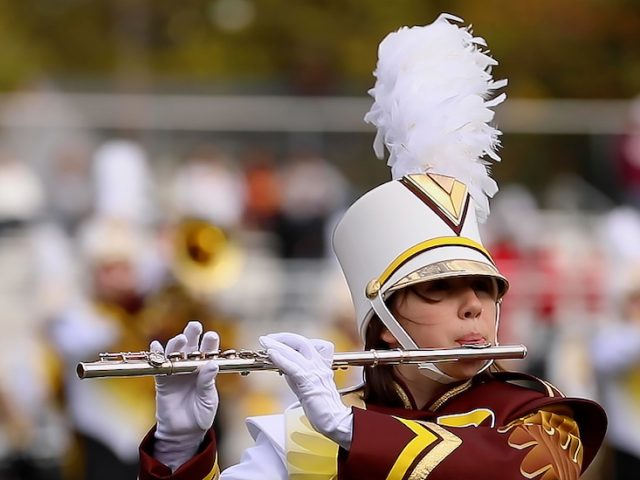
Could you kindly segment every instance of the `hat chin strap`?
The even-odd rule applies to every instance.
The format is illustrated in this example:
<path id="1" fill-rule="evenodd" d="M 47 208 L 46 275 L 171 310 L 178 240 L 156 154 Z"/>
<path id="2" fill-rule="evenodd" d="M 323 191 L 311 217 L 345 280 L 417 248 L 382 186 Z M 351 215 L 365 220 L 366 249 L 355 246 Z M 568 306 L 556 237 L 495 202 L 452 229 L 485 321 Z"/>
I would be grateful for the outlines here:
<path id="1" fill-rule="evenodd" d="M 374 311 L 380 319 L 404 349 L 420 349 L 417 345 L 395 318 L 388 308 L 382 297 L 382 292 L 378 291 L 375 297 L 369 299 Z M 449 384 L 461 380 L 450 376 L 441 370 L 435 363 L 430 362 L 419 364 L 419 370 L 421 374 L 441 384 Z M 498 346 L 498 330 L 500 314 L 500 301 L 496 306 L 495 336 L 494 341 L 494 345 Z M 476 373 L 476 375 L 488 369 L 494 362 L 493 359 L 487 361 L 483 367 Z"/>

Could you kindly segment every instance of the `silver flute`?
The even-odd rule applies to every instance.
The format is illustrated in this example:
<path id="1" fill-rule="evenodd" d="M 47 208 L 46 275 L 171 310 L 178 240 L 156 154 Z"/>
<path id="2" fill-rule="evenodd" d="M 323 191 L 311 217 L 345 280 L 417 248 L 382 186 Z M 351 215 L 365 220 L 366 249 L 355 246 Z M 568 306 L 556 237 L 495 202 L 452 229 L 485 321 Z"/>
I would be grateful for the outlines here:
<path id="1" fill-rule="evenodd" d="M 101 353 L 98 361 L 78 363 L 77 370 L 78 378 L 131 377 L 182 374 L 193 373 L 201 366 L 210 361 L 217 362 L 220 373 L 238 373 L 246 375 L 254 371 L 280 371 L 270 360 L 264 350 L 226 350 L 207 352 L 179 352 L 166 355 L 160 352 L 141 351 L 137 352 Z M 400 349 L 341 352 L 333 354 L 332 369 L 342 369 L 354 366 L 371 366 L 447 362 L 463 360 L 475 360 L 522 359 L 528 352 L 524 345 L 509 345 L 493 346 L 489 344 L 475 345 L 476 344 L 447 349 L 424 349 L 406 350 Z"/>

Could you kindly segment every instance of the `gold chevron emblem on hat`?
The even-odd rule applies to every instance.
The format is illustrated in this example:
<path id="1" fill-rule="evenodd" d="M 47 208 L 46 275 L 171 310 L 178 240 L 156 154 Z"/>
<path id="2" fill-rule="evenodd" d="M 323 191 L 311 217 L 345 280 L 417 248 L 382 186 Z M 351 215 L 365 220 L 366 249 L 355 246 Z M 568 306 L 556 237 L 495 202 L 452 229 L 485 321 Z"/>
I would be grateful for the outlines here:
<path id="1" fill-rule="evenodd" d="M 466 185 L 454 178 L 442 175 L 432 174 L 411 174 L 403 177 L 402 182 L 407 187 L 437 213 L 446 217 L 447 222 L 458 235 L 466 214 L 468 203 L 468 193 Z"/>

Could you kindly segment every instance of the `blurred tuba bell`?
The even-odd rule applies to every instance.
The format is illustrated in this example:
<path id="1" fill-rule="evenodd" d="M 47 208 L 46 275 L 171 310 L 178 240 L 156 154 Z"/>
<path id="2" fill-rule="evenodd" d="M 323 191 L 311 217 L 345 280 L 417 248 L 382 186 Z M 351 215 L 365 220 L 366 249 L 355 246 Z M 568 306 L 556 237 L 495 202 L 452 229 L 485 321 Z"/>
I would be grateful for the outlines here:
<path id="1" fill-rule="evenodd" d="M 205 220 L 196 218 L 187 218 L 180 221 L 176 228 L 174 242 L 174 255 L 173 270 L 177 280 L 193 293 L 201 295 L 205 295 L 228 288 L 238 280 L 243 266 L 244 257 L 240 248 L 229 236 L 227 232 L 218 226 Z"/>

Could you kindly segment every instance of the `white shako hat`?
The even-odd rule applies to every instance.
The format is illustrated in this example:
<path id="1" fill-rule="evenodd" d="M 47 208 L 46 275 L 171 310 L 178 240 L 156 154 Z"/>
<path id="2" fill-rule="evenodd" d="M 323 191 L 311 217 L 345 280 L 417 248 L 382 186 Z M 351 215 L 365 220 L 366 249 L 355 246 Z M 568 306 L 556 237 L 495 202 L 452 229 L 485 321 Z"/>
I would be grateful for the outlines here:
<path id="1" fill-rule="evenodd" d="M 423 27 L 405 27 L 388 35 L 380 44 L 375 87 L 368 92 L 376 100 L 364 119 L 378 128 L 373 150 L 383 159 L 385 146 L 388 151 L 393 180 L 371 190 L 350 207 L 335 229 L 333 245 L 352 295 L 360 336 L 364 338 L 369 321 L 375 312 L 404 348 L 417 348 L 414 342 L 394 318 L 383 302 L 392 292 L 415 283 L 443 278 L 477 275 L 496 278 L 500 296 L 506 292 L 508 283 L 498 270 L 481 240 L 478 225 L 489 214 L 488 198 L 498 192 L 497 184 L 489 177 L 485 156 L 499 162 L 496 152 L 501 132 L 488 124 L 493 118 L 491 107 L 503 102 L 505 94 L 489 99 L 493 91 L 506 85 L 506 80 L 493 81 L 490 70 L 497 62 L 480 49 L 486 42 L 453 23 L 463 20 L 443 13 L 434 23 Z M 454 381 L 432 364 L 426 364 L 428 376 L 444 383 Z"/>
<path id="2" fill-rule="evenodd" d="M 481 240 L 472 201 L 465 185 L 450 177 L 426 174 L 414 174 L 384 184 L 367 193 L 352 205 L 337 226 L 333 238 L 334 248 L 346 277 L 353 298 L 360 335 L 364 338 L 368 321 L 374 313 L 370 297 L 380 291 L 385 299 L 394 291 L 423 281 L 471 275 L 488 276 L 497 279 L 501 297 L 508 288 L 507 280 L 500 273 Z"/>

